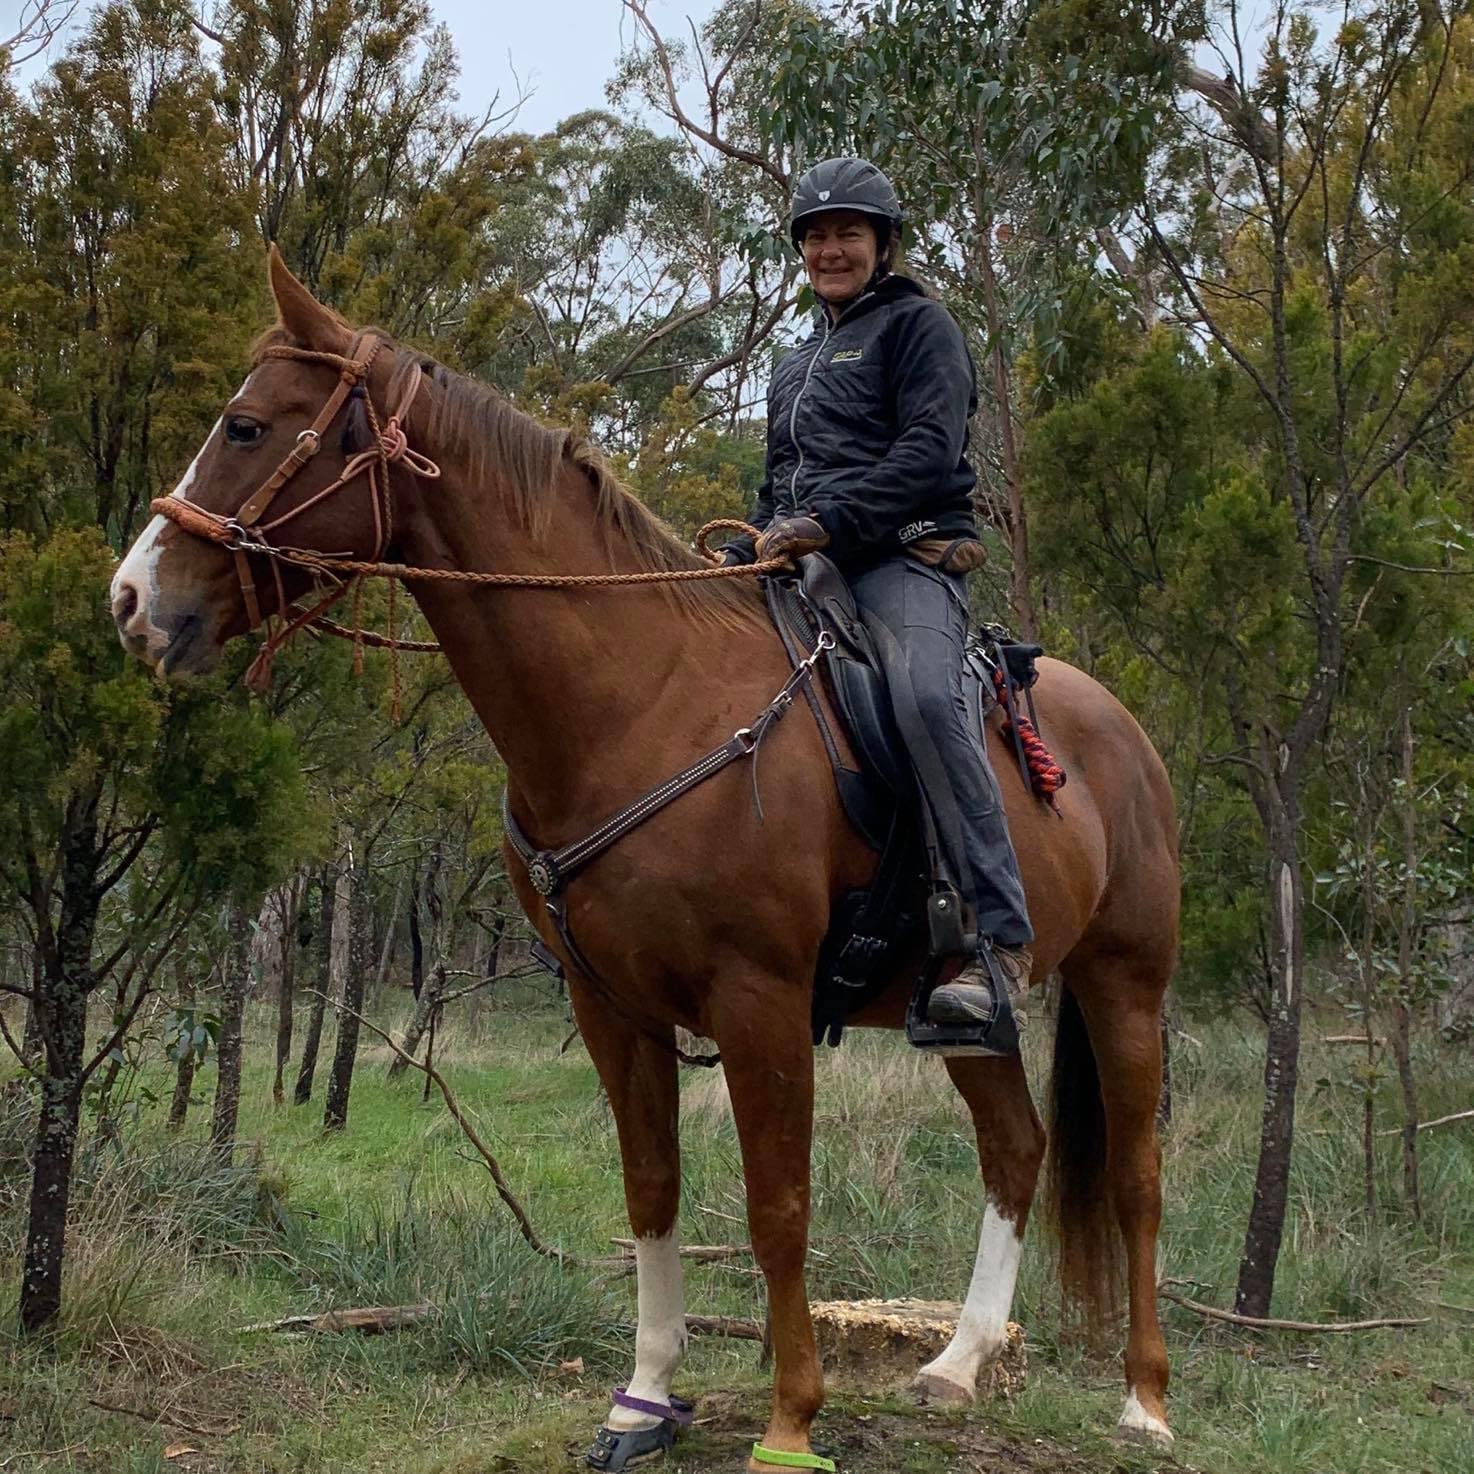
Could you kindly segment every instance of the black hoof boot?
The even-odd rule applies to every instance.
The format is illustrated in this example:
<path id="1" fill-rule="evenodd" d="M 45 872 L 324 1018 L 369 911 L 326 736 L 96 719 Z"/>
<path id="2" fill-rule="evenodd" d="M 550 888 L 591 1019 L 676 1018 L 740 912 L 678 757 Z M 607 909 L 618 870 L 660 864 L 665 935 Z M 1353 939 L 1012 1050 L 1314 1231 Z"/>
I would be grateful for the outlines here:
<path id="1" fill-rule="evenodd" d="M 585 1463 L 591 1468 L 613 1474 L 621 1470 L 637 1467 L 661 1458 L 673 1447 L 677 1425 L 668 1419 L 648 1429 L 630 1430 L 615 1430 L 603 1425 L 599 1428 L 593 1444 L 585 1456 Z"/>

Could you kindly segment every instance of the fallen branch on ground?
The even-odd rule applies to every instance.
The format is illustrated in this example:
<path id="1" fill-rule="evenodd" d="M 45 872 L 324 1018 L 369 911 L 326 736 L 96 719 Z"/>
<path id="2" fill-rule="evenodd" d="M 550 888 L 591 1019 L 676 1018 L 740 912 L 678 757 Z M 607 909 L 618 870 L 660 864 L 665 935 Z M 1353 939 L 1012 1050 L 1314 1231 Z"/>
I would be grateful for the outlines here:
<path id="1" fill-rule="evenodd" d="M 1422 1131 L 1446 1124 L 1474 1118 L 1474 1109 L 1454 1113 L 1428 1121 L 1418 1122 L 1415 1130 Z M 1377 1135 L 1383 1137 L 1400 1136 L 1404 1127 L 1396 1127 L 1379 1131 Z"/>
<path id="2" fill-rule="evenodd" d="M 708 1334 L 731 1338 L 764 1341 L 763 1327 L 754 1321 L 730 1317 L 718 1316 L 714 1317 L 687 1315 L 684 1320 L 689 1334 Z"/>
<path id="3" fill-rule="evenodd" d="M 1407 1328 L 1428 1324 L 1430 1318 L 1392 1317 L 1353 1322 L 1314 1322 L 1247 1316 L 1213 1307 L 1178 1294 L 1168 1287 L 1179 1282 L 1169 1279 L 1158 1284 L 1157 1292 L 1160 1297 L 1211 1320 L 1255 1330 L 1279 1330 L 1307 1333 L 1343 1333 L 1386 1328 Z"/>
<path id="4" fill-rule="evenodd" d="M 441 1307 L 426 1302 L 409 1305 L 358 1308 L 299 1315 L 239 1327 L 237 1333 L 290 1332 L 313 1334 L 333 1334 L 354 1330 L 364 1334 L 382 1334 L 409 1328 L 435 1318 L 441 1313 Z M 764 1338 L 762 1328 L 757 1322 L 733 1317 L 688 1315 L 685 1320 L 688 1333 L 760 1341 Z M 171 1418 L 161 1418 L 156 1421 L 166 1421 L 201 1436 L 224 1436 L 223 1432 L 192 1428 Z"/>
<path id="5" fill-rule="evenodd" d="M 88 1398 L 89 1405 L 101 1410 L 132 1417 L 154 1424 L 164 1424 L 197 1437 L 220 1439 L 232 1436 L 240 1430 L 238 1424 L 215 1428 L 191 1424 L 173 1414 L 149 1408 L 135 1408 L 108 1402 L 95 1398 Z"/>
<path id="6" fill-rule="evenodd" d="M 686 1245 L 679 1248 L 680 1257 L 703 1261 L 719 1261 L 739 1257 L 750 1256 L 753 1252 L 750 1245 Z M 630 1251 L 635 1249 L 635 1240 L 628 1238 L 612 1237 L 610 1241 L 617 1247 Z"/>

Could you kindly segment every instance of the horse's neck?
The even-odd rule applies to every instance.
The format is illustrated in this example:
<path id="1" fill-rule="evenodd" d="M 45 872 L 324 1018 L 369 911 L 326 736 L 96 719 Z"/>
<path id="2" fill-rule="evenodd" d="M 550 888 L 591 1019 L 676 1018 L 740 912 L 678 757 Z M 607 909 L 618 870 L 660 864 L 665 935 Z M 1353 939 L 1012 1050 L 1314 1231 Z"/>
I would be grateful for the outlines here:
<path id="1" fill-rule="evenodd" d="M 457 676 L 508 768 L 513 788 L 534 824 L 557 828 L 566 818 L 582 816 L 616 747 L 663 705 L 671 690 L 688 677 L 705 681 L 693 623 L 678 612 L 660 588 L 528 589 L 417 581 L 410 585 Z M 515 573 L 608 573 L 612 551 L 595 520 L 593 494 L 579 471 L 567 467 L 551 498 L 548 530 L 534 538 L 495 487 L 473 488 L 456 468 L 445 464 L 440 482 L 421 488 L 401 542 L 406 564 Z M 612 550 L 614 571 L 637 571 L 637 563 L 615 540 Z"/>

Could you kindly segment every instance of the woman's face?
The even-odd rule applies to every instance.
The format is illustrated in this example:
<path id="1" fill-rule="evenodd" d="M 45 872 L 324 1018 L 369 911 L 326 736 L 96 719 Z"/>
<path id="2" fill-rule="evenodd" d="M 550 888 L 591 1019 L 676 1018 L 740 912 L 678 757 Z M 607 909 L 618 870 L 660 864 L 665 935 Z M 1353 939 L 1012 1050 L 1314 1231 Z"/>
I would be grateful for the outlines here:
<path id="1" fill-rule="evenodd" d="M 874 274 L 878 258 L 878 239 L 869 217 L 858 211 L 839 210 L 815 216 L 805 227 L 801 240 L 802 254 L 810 282 L 817 296 L 831 306 L 844 305 L 860 295 Z"/>

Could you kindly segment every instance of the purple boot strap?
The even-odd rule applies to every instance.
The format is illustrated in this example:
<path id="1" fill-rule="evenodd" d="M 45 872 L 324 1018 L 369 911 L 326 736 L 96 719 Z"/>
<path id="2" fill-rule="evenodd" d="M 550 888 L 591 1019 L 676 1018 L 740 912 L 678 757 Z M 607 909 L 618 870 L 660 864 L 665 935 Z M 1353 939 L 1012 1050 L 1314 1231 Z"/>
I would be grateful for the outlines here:
<path id="1" fill-rule="evenodd" d="M 667 1405 L 630 1396 L 624 1386 L 614 1388 L 612 1399 L 614 1405 L 689 1427 L 693 1423 L 694 1405 L 680 1398 L 671 1397 Z"/>

